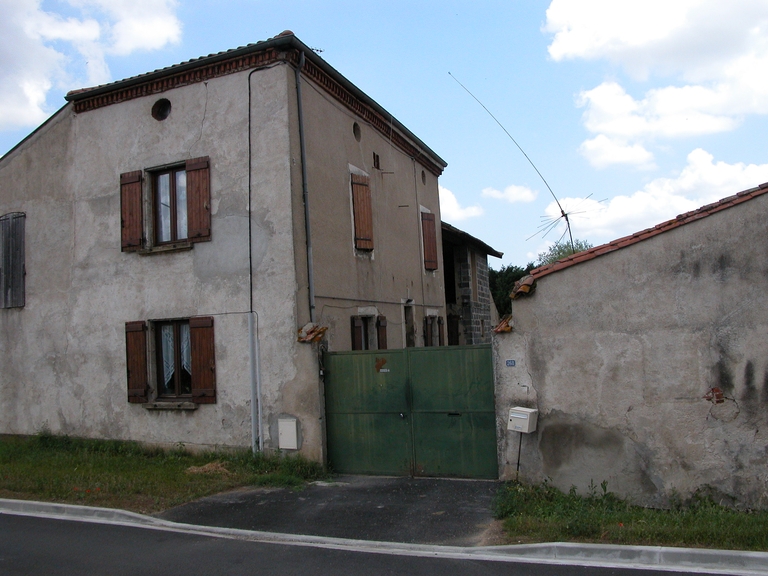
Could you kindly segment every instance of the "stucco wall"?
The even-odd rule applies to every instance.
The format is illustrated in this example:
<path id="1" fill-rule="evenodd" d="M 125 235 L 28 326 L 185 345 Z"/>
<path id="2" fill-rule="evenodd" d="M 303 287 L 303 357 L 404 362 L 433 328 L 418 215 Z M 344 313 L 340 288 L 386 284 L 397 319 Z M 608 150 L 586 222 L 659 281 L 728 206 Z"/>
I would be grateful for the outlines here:
<path id="1" fill-rule="evenodd" d="M 248 72 L 243 72 L 74 115 L 70 106 L 0 162 L 0 213 L 26 211 L 27 299 L 24 309 L 0 310 L 0 394 L 0 432 L 29 434 L 43 429 L 82 436 L 207 445 L 251 445 L 249 332 L 249 213 Z M 296 344 L 297 309 L 293 237 L 289 87 L 290 70 L 284 64 L 252 75 L 251 149 L 251 264 L 253 268 L 253 302 L 258 321 L 263 399 L 265 448 L 276 448 L 277 415 L 285 413 L 300 418 L 304 453 L 313 458 L 322 459 L 317 363 L 311 347 Z M 126 400 L 125 322 L 183 317 L 208 314 L 215 317 L 217 402 L 191 411 L 152 411 Z M 120 203 L 119 174 L 197 157 L 210 155 L 212 241 L 198 243 L 189 251 L 144 255 L 120 251 Z M 149 114 L 153 103 L 162 96 L 172 101 L 172 113 L 160 123 Z"/>
<path id="2" fill-rule="evenodd" d="M 538 431 L 522 438 L 520 477 L 532 481 L 548 478 L 564 491 L 575 485 L 581 492 L 606 480 L 610 490 L 646 504 L 664 504 L 673 493 L 684 497 L 705 486 L 737 498 L 743 505 L 768 506 L 768 462 L 766 429 L 768 397 L 768 241 L 764 235 L 768 198 L 762 196 L 631 246 L 541 278 L 533 295 L 513 302 L 514 332 L 494 337 L 497 389 L 500 467 L 504 478 L 515 478 L 520 434 L 506 430 L 508 409 L 516 404 L 540 410 Z M 703 398 L 713 386 L 725 390 L 725 401 L 717 404 Z M 516 360 L 514 368 L 504 365 L 507 359 Z"/>
<path id="3" fill-rule="evenodd" d="M 351 350 L 350 318 L 363 311 L 365 316 L 374 311 L 387 317 L 388 348 L 404 348 L 403 302 L 410 299 L 413 303 L 418 345 L 423 345 L 423 317 L 428 310 L 445 317 L 442 252 L 438 250 L 438 271 L 426 271 L 424 267 L 420 212 L 424 208 L 436 215 L 437 247 L 441 246 L 440 216 L 437 177 L 394 145 L 372 126 L 308 80 L 304 80 L 302 89 L 307 149 L 308 192 L 310 200 L 317 320 L 328 328 L 327 339 L 330 350 Z M 369 174 L 372 203 L 374 249 L 370 252 L 355 250 L 350 176 L 352 168 Z M 380 169 L 373 166 L 373 153 L 380 157 Z M 359 142 L 352 129 L 356 122 L 359 127 Z"/>

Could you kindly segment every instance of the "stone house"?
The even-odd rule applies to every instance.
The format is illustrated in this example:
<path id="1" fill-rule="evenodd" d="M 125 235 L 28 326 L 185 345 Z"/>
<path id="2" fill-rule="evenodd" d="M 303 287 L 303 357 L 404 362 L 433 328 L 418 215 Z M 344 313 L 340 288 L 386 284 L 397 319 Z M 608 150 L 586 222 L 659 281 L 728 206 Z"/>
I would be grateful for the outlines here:
<path id="1" fill-rule="evenodd" d="M 726 500 L 760 508 L 768 505 L 768 246 L 765 229 L 768 213 L 768 184 L 763 184 L 630 236 L 591 249 L 531 272 L 534 290 L 513 300 L 513 331 L 494 337 L 500 469 L 503 478 L 520 477 L 533 481 L 549 480 L 564 491 L 575 485 L 581 492 L 606 480 L 608 489 L 648 505 L 664 504 L 673 494 L 684 498 L 699 490 L 707 490 Z M 508 410 L 515 405 L 539 409 L 538 429 L 529 435 L 507 430 Z"/>
<path id="2" fill-rule="evenodd" d="M 442 222 L 442 244 L 445 282 L 447 323 L 447 344 L 452 345 L 486 344 L 491 342 L 492 329 L 498 321 L 498 314 L 490 290 L 488 256 L 503 257 L 503 253 L 499 252 L 480 240 L 446 222 Z"/>
<path id="3" fill-rule="evenodd" d="M 446 163 L 398 121 L 288 31 L 269 40 L 193 60 L 114 83 L 68 93 L 66 105 L 0 160 L 0 286 L 3 290 L 0 311 L 0 434 L 31 434 L 43 429 L 80 436 L 196 446 L 250 446 L 263 449 L 297 449 L 311 459 L 324 461 L 324 406 L 319 350 L 395 348 L 430 343 L 445 318 L 438 179 Z"/>

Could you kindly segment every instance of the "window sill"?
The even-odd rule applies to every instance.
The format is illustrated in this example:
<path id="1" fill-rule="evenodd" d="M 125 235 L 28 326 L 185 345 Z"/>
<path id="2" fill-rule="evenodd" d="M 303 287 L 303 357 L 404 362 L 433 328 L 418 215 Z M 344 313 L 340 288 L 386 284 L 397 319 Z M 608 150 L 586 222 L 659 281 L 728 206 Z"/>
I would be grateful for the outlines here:
<path id="1" fill-rule="evenodd" d="M 144 408 L 148 410 L 157 410 L 161 411 L 176 410 L 197 410 L 198 405 L 192 402 L 186 401 L 156 401 L 143 404 Z"/>
<path id="2" fill-rule="evenodd" d="M 138 250 L 136 252 L 141 255 L 149 255 L 161 253 L 185 251 L 191 250 L 194 246 L 194 243 L 187 241 L 182 242 L 177 242 L 169 244 L 164 244 Z"/>

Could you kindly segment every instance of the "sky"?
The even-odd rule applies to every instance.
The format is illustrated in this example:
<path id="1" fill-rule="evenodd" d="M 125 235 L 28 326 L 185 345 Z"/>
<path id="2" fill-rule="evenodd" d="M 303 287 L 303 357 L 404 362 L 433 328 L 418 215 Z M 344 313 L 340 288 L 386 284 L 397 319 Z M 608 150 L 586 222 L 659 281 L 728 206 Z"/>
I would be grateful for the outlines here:
<path id="1" fill-rule="evenodd" d="M 102 84 L 261 40 L 289 30 L 400 121 L 449 164 L 440 179 L 441 218 L 504 253 L 503 259 L 490 258 L 490 266 L 525 265 L 567 233 L 558 203 L 569 216 L 573 237 L 597 245 L 646 228 L 768 180 L 768 0 L 512 0 L 440 1 L 286 0 L 0 0 L 0 155 L 5 154 L 62 106 L 69 90 Z"/>

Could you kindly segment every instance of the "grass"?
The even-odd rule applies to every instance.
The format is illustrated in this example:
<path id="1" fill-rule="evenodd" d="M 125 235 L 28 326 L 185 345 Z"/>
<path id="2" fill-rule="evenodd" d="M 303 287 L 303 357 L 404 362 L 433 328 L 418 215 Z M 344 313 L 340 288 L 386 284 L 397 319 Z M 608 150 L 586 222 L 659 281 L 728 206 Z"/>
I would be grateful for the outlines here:
<path id="1" fill-rule="evenodd" d="M 250 451 L 191 453 L 181 449 L 172 451 L 148 448 L 132 442 L 79 439 L 43 433 L 32 437 L 0 436 L 0 498 L 29 499 L 125 509 L 143 513 L 154 513 L 208 495 L 245 486 L 279 486 L 300 487 L 307 481 L 323 478 L 326 474 L 321 465 L 298 456 L 268 455 L 253 455 Z"/>
<path id="2" fill-rule="evenodd" d="M 768 551 L 768 511 L 738 511 L 715 502 L 711 497 L 698 493 L 685 502 L 677 501 L 667 510 L 651 509 L 633 505 L 609 492 L 604 481 L 599 490 L 592 484 L 588 496 L 578 496 L 573 489 L 566 494 L 547 484 L 529 486 L 514 482 L 505 485 L 499 493 L 496 502 L 496 516 L 504 521 L 505 530 L 512 543 L 565 541 L 635 545 L 655 545 L 762 551 Z"/>

